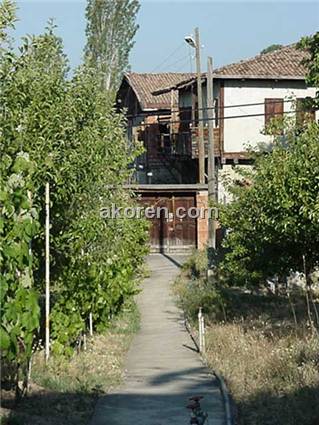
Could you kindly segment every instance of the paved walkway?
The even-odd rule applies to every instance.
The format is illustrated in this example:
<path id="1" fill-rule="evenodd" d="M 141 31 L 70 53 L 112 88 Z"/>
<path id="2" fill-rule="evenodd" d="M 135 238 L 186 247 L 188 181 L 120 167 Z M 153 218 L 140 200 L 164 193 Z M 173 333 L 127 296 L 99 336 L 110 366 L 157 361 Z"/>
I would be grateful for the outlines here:
<path id="1" fill-rule="evenodd" d="M 170 285 L 179 272 L 178 265 L 184 258 L 180 256 L 171 257 L 158 254 L 148 256 L 148 262 L 152 275 L 144 281 L 143 289 L 138 298 L 138 302 L 141 314 L 141 327 L 134 339 L 128 354 L 126 367 L 127 377 L 122 387 L 99 400 L 91 425 L 185 425 L 189 424 L 188 412 L 185 406 L 189 397 L 195 394 L 205 395 L 202 405 L 209 415 L 208 425 L 224 425 L 224 413 L 221 394 L 214 378 L 203 365 L 191 339 L 185 329 L 180 311 L 176 308 L 170 292 Z"/>

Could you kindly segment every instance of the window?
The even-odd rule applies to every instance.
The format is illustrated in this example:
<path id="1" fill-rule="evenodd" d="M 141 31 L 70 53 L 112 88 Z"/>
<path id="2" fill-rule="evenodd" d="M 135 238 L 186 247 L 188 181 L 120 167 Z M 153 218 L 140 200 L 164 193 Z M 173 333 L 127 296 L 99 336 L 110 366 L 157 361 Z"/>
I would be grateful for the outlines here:
<path id="1" fill-rule="evenodd" d="M 265 126 L 269 125 L 269 124 L 273 118 L 276 118 L 283 117 L 284 107 L 284 102 L 282 98 L 266 98 L 265 101 Z"/>
<path id="2" fill-rule="evenodd" d="M 296 104 L 296 121 L 297 125 L 302 126 L 307 122 L 311 121 L 315 121 L 315 111 L 313 105 L 313 100 L 310 96 L 305 98 L 298 98 Z"/>

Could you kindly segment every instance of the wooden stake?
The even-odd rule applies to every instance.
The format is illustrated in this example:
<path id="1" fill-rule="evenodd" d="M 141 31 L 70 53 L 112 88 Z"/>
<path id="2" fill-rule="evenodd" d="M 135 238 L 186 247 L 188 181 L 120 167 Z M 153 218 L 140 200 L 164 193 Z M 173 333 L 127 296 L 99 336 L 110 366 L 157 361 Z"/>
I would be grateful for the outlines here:
<path id="1" fill-rule="evenodd" d="M 92 313 L 89 313 L 89 333 L 92 338 L 93 335 L 93 318 Z"/>
<path id="2" fill-rule="evenodd" d="M 46 183 L 45 190 L 45 208 L 46 212 L 45 231 L 45 360 L 48 361 L 50 353 L 50 332 L 49 325 L 50 303 L 50 257 L 49 259 L 50 251 L 50 247 L 49 245 L 50 241 L 49 237 L 50 233 L 50 202 L 49 183 Z"/>
<path id="3" fill-rule="evenodd" d="M 199 336 L 199 350 L 201 354 L 203 351 L 203 337 L 202 320 L 202 309 L 203 308 L 199 307 L 198 318 Z"/>

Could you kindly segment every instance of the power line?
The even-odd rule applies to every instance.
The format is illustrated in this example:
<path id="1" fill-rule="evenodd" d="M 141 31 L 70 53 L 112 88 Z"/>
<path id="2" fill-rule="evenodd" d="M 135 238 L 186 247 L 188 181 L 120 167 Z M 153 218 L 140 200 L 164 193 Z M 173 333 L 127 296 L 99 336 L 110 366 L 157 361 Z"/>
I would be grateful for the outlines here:
<path id="1" fill-rule="evenodd" d="M 185 59 L 189 60 L 189 58 L 188 54 L 187 54 L 171 63 L 167 65 L 167 68 L 175 67 L 174 66 L 179 64 L 182 61 L 186 62 L 185 61 Z M 177 72 L 176 70 L 175 72 Z"/>
<path id="2" fill-rule="evenodd" d="M 252 114 L 240 115 L 236 115 L 223 117 L 219 117 L 218 119 L 219 121 L 229 119 L 233 119 L 248 118 L 262 116 L 270 116 L 271 119 L 274 115 L 280 115 L 296 113 L 302 112 L 303 114 L 305 111 L 301 109 L 302 110 L 294 110 L 278 112 L 274 112 L 270 114 L 262 113 Z M 205 122 L 216 119 L 216 117 L 211 117 L 213 118 L 204 118 L 201 120 L 197 119 L 191 120 L 193 119 L 187 120 L 180 120 L 170 121 L 169 119 L 169 124 L 180 124 L 185 123 L 187 124 L 198 123 L 198 121 L 202 121 Z M 159 124 L 157 123 L 140 123 L 139 126 L 143 126 L 145 127 Z M 319 109 L 310 109 L 305 112 L 314 112 L 318 110 Z"/>
<path id="3" fill-rule="evenodd" d="M 166 57 L 166 59 L 165 59 L 151 71 L 151 73 L 155 72 L 155 71 L 160 69 L 171 57 L 175 54 L 185 45 L 184 40 L 177 48 Z"/>
<path id="4" fill-rule="evenodd" d="M 174 72 L 179 72 L 188 65 L 189 65 L 189 57 L 187 54 L 186 59 L 187 57 L 186 61 Z"/>
<path id="5" fill-rule="evenodd" d="M 222 110 L 230 108 L 238 108 L 254 106 L 265 105 L 265 103 L 263 102 L 255 102 L 257 103 L 235 104 L 227 105 L 210 107 L 196 108 L 196 111 L 201 110 L 206 110 L 210 109 L 217 110 Z M 127 115 L 127 118 L 134 118 L 153 115 L 161 115 L 156 111 L 151 111 L 147 112 L 143 112 L 138 114 L 132 115 Z M 286 103 L 290 103 L 295 102 L 295 99 L 290 99 L 286 100 L 275 100 L 267 103 L 269 104 Z M 182 112 L 184 111 L 179 108 L 169 108 L 171 112 Z"/>

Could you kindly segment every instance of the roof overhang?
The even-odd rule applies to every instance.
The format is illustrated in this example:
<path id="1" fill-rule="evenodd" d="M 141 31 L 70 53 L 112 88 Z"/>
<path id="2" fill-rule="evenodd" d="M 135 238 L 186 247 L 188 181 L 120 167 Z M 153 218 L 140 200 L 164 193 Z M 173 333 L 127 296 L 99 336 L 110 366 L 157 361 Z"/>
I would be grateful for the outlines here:
<path id="1" fill-rule="evenodd" d="M 213 79 L 222 80 L 261 80 L 266 81 L 264 80 L 279 81 L 305 81 L 305 76 L 293 76 L 271 75 L 262 75 L 264 76 L 256 75 L 229 75 L 213 74 Z M 169 92 L 173 90 L 179 90 L 184 89 L 194 84 L 197 84 L 197 79 L 193 77 L 193 79 L 186 81 L 180 83 L 174 86 L 170 87 L 163 88 L 158 90 L 151 93 L 156 96 Z M 202 83 L 206 83 L 206 75 L 202 79 Z"/>

